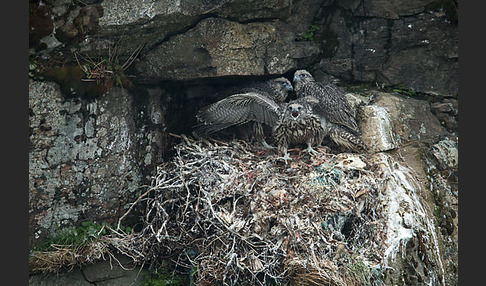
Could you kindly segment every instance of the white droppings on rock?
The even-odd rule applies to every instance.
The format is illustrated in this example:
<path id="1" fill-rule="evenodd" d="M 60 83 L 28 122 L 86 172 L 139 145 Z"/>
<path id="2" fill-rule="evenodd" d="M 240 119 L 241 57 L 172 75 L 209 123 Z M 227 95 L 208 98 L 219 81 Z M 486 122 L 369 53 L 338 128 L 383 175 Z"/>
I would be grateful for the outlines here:
<path id="1" fill-rule="evenodd" d="M 373 128 L 362 127 L 361 129 L 367 129 L 368 131 L 367 137 L 362 138 L 367 141 L 366 143 L 371 146 L 374 150 L 379 151 L 385 151 L 394 149 L 398 147 L 399 140 L 394 134 L 393 127 L 388 110 L 386 108 L 373 105 L 369 105 L 364 107 L 363 111 L 367 114 L 366 118 L 368 118 L 367 122 L 363 123 L 369 126 L 373 126 Z"/>
<path id="2" fill-rule="evenodd" d="M 387 231 L 386 244 L 388 245 L 384 255 L 384 263 L 385 267 L 396 264 L 397 254 L 405 259 L 406 253 L 407 242 L 414 237 L 420 232 L 430 235 L 428 239 L 433 240 L 426 244 L 435 246 L 428 252 L 429 260 L 434 260 L 438 265 L 440 272 L 428 270 L 432 281 L 439 278 L 435 275 L 439 273 L 444 277 L 445 272 L 439 247 L 439 242 L 437 237 L 433 218 L 429 217 L 424 207 L 425 203 L 421 200 L 420 193 L 421 184 L 418 182 L 410 169 L 393 160 L 391 156 L 386 154 L 376 154 L 381 162 L 382 170 L 389 178 L 382 192 L 383 200 L 386 206 L 387 220 Z M 441 282 L 445 285 L 445 281 Z"/>

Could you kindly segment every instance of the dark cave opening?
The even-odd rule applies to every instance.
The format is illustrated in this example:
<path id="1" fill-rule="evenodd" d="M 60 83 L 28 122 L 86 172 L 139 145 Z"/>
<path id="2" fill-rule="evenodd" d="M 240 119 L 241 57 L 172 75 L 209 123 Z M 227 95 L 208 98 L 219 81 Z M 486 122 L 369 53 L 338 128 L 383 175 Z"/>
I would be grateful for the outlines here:
<path id="1" fill-rule="evenodd" d="M 196 117 L 198 110 L 227 96 L 226 91 L 235 86 L 251 82 L 264 81 L 276 77 L 283 76 L 292 81 L 294 69 L 282 75 L 246 76 L 230 76 L 214 78 L 208 78 L 186 81 L 160 81 L 156 83 L 135 83 L 128 91 L 134 96 L 135 105 L 138 105 L 137 109 L 143 110 L 149 108 L 146 98 L 155 92 L 160 98 L 161 107 L 164 112 L 164 132 L 168 134 L 183 135 L 194 137 L 193 126 L 198 123 Z M 168 149 L 164 153 L 163 160 L 168 160 L 173 154 L 173 146 L 181 141 L 178 137 L 168 136 Z M 289 93 L 287 101 L 296 97 L 293 93 Z"/>

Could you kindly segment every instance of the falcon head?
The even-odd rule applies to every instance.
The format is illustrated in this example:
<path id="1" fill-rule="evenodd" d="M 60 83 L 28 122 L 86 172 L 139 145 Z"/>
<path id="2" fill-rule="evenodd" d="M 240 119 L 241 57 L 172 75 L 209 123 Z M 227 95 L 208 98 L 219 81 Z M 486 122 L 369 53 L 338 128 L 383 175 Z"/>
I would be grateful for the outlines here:
<path id="1" fill-rule="evenodd" d="M 296 91 L 300 90 L 302 86 L 309 82 L 315 81 L 312 75 L 306 70 L 297 70 L 294 74 L 293 83 L 294 81 L 295 89 Z"/>
<path id="2" fill-rule="evenodd" d="M 300 104 L 296 103 L 291 103 L 293 104 L 289 104 L 287 108 L 288 111 L 291 116 L 291 118 L 296 119 L 299 117 L 304 107 Z"/>
<path id="3" fill-rule="evenodd" d="M 297 82 L 302 81 L 306 82 L 314 80 L 313 79 L 312 75 L 306 70 L 298 70 L 294 73 L 294 77 L 293 79 L 294 83 Z"/>
<path id="4" fill-rule="evenodd" d="M 277 102 L 284 102 L 287 97 L 289 91 L 293 91 L 293 88 L 291 83 L 287 78 L 283 77 L 281 77 L 270 80 L 270 84 L 274 89 L 277 92 L 274 99 Z"/>
<path id="5" fill-rule="evenodd" d="M 293 88 L 291 83 L 288 79 L 283 77 L 278 77 L 280 78 L 276 78 L 273 80 L 276 85 L 277 85 L 278 89 L 289 91 L 293 91 Z"/>

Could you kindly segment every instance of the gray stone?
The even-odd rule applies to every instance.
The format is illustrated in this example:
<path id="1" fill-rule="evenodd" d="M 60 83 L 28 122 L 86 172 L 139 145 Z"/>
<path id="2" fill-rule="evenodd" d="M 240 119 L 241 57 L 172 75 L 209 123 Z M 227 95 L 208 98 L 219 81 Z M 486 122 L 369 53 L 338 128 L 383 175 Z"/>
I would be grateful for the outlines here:
<path id="1" fill-rule="evenodd" d="M 62 271 L 58 273 L 40 274 L 34 274 L 29 277 L 29 285 L 32 286 L 86 286 L 90 285 L 103 286 L 135 286 L 144 285 L 144 280 L 148 273 L 147 269 L 140 269 L 140 265 L 135 265 L 129 257 L 123 255 L 117 254 L 113 256 L 106 255 L 106 260 L 102 260 L 68 271 Z"/>
<path id="2" fill-rule="evenodd" d="M 326 1 L 316 0 L 266 0 L 262 1 L 244 0 L 196 1 L 192 0 L 160 1 L 110 0 L 90 4 L 82 7 L 77 5 L 66 6 L 65 0 L 51 4 L 45 9 L 51 9 L 58 33 L 50 35 L 48 51 L 64 46 L 66 60 L 76 63 L 71 50 L 78 51 L 92 57 L 107 56 L 116 48 L 121 66 L 135 50 L 144 45 L 137 64 L 138 77 L 143 81 L 177 80 L 234 75 L 251 75 L 282 74 L 294 69 L 311 66 L 336 77 L 351 81 L 362 81 L 384 86 L 395 86 L 430 94 L 455 97 L 458 93 L 458 48 L 457 9 L 452 1 L 415 0 L 411 1 L 353 0 Z M 311 25 L 320 27 L 315 34 L 304 41 L 301 37 L 310 30 Z M 211 29 L 214 33 L 208 33 L 203 30 Z"/>
<path id="3" fill-rule="evenodd" d="M 452 131 L 457 130 L 458 126 L 458 103 L 456 99 L 447 99 L 442 102 L 436 102 L 431 104 L 431 110 L 437 117 L 443 126 Z"/>
<path id="4" fill-rule="evenodd" d="M 290 44 L 291 38 L 281 33 L 279 29 L 282 26 L 271 22 L 242 24 L 218 18 L 210 18 L 200 21 L 197 26 L 183 34 L 177 35 L 148 53 L 145 59 L 138 63 L 136 67 L 143 78 L 150 79 L 164 79 L 179 80 L 210 77 L 217 77 L 235 75 L 250 75 L 281 74 L 297 67 L 297 59 L 315 55 L 320 51 L 309 43 Z"/>
<path id="5" fill-rule="evenodd" d="M 343 1 L 338 1 L 340 5 L 346 8 L 351 9 L 356 16 L 378 17 L 380 18 L 397 19 L 400 17 L 414 15 L 424 11 L 426 5 L 434 1 L 435 0 L 410 0 L 412 1 L 404 0 L 368 0 L 360 1 L 347 0 Z"/>
<path id="6" fill-rule="evenodd" d="M 438 167 L 443 170 L 447 170 L 448 169 L 453 170 L 457 170 L 458 166 L 458 152 L 457 143 L 453 140 L 448 138 L 438 142 L 432 146 L 432 152 L 434 156 L 438 162 Z"/>
<path id="7" fill-rule="evenodd" d="M 56 83 L 30 81 L 30 112 L 29 187 L 30 243 L 42 238 L 59 227 L 74 226 L 87 219 L 99 222 L 115 222 L 126 210 L 129 203 L 141 193 L 140 186 L 146 184 L 159 161 L 168 143 L 164 132 L 165 122 L 163 110 L 156 107 L 151 107 L 147 113 L 142 106 L 133 109 L 133 96 L 125 90 L 116 88 L 99 98 L 90 101 L 77 98 L 65 99 Z M 159 106 L 162 95 L 147 97 L 147 106 Z"/>
<path id="8" fill-rule="evenodd" d="M 431 1 L 426 0 L 422 1 L 338 1 L 344 10 L 324 10 L 321 30 L 323 57 L 317 67 L 323 71 L 350 81 L 359 81 L 368 82 L 381 86 L 390 86 L 399 87 L 425 93 L 444 96 L 456 96 L 458 92 L 458 35 L 457 24 L 452 22 L 444 13 L 432 13 L 424 9 Z M 367 17 L 353 18 L 359 15 Z M 359 2 L 357 6 L 353 4 Z"/>
<path id="9" fill-rule="evenodd" d="M 29 286 L 64 286 L 68 285 L 73 286 L 91 286 L 95 285 L 91 283 L 85 279 L 81 270 L 80 269 L 76 269 L 70 272 L 64 272 L 57 274 L 53 273 L 47 274 L 41 274 L 31 275 L 29 278 Z"/>
<path id="10" fill-rule="evenodd" d="M 428 180 L 430 193 L 434 200 L 435 204 L 430 206 L 434 209 L 435 222 L 438 227 L 437 235 L 441 241 L 441 249 L 444 259 L 443 265 L 446 270 L 445 277 L 446 281 L 451 285 L 457 285 L 458 251 L 458 197 L 459 193 L 458 182 L 458 151 L 457 146 L 458 140 L 457 136 L 451 135 L 434 144 L 424 152 L 423 159 Z"/>
<path id="11" fill-rule="evenodd" d="M 370 158 L 376 164 L 370 168 L 380 176 L 390 176 L 380 192 L 385 196 L 384 205 L 388 215 L 387 249 L 384 258 L 385 266 L 393 267 L 384 271 L 382 282 L 386 285 L 395 285 L 401 281 L 408 285 L 422 284 L 441 285 L 457 285 L 458 223 L 458 197 L 457 178 L 458 160 L 457 137 L 443 127 L 434 113 L 439 112 L 454 113 L 453 105 L 438 103 L 434 104 L 436 112 L 432 112 L 428 102 L 392 94 L 378 93 L 366 104 L 357 106 L 360 114 L 360 126 L 365 140 L 378 153 L 370 154 Z"/>
<path id="12" fill-rule="evenodd" d="M 381 178 L 386 178 L 380 192 L 382 197 L 377 208 L 381 214 L 385 216 L 383 223 L 385 227 L 386 236 L 383 244 L 386 248 L 383 254 L 382 277 L 381 282 L 385 285 L 397 285 L 399 281 L 405 281 L 405 285 L 445 285 L 445 279 L 446 269 L 444 265 L 448 259 L 442 255 L 439 245 L 444 243 L 437 234 L 432 210 L 435 204 L 433 200 L 427 199 L 428 188 L 424 183 L 426 178 L 423 170 L 424 163 L 420 156 L 415 156 L 419 151 L 414 147 L 408 147 L 412 150 L 404 150 L 398 154 L 376 153 L 371 156 L 374 172 Z"/>
<path id="13" fill-rule="evenodd" d="M 122 255 L 115 255 L 115 257 L 110 257 L 105 260 L 100 261 L 94 264 L 83 267 L 82 271 L 86 280 L 95 285 L 100 286 L 120 286 L 141 285 L 147 271 L 145 270 L 140 271 L 140 266 L 135 265 L 131 259 Z"/>
<path id="14" fill-rule="evenodd" d="M 245 21 L 259 19 L 281 18 L 290 14 L 291 1 L 287 0 L 265 0 L 261 1 L 249 0 L 227 0 L 205 1 L 183 0 L 147 1 L 141 2 L 134 0 L 127 0 L 121 1 L 109 0 L 101 2 L 105 12 L 100 19 L 100 26 L 117 26 L 150 20 L 156 17 L 161 17 L 169 15 L 180 14 L 194 16 L 202 15 L 212 13 L 224 18 L 235 18 L 241 21 Z"/>
<path id="15" fill-rule="evenodd" d="M 447 133 L 447 131 L 440 123 L 431 111 L 429 104 L 425 101 L 384 93 L 377 93 L 372 103 L 362 107 L 361 113 L 360 128 L 363 134 L 363 140 L 373 151 L 385 151 L 395 149 L 403 145 L 416 141 L 434 142 Z"/>

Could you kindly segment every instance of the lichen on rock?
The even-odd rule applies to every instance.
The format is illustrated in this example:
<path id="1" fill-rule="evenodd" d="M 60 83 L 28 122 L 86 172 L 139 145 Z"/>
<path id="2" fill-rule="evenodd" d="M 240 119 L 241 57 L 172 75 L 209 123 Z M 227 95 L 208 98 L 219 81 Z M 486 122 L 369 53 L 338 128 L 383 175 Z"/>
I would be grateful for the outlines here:
<path id="1" fill-rule="evenodd" d="M 161 153 L 161 142 L 154 141 L 161 136 L 163 125 L 147 123 L 145 130 L 137 128 L 135 119 L 139 116 L 132 107 L 132 96 L 123 89 L 115 89 L 98 99 L 65 99 L 57 84 L 31 81 L 29 106 L 30 111 L 29 190 L 31 244 L 59 228 L 75 224 L 88 218 L 110 221 L 116 220 L 132 198 L 138 194 L 144 178 L 141 174 L 152 168 L 156 163 L 151 157 L 157 158 Z M 139 142 L 143 142 L 152 148 L 139 148 Z M 146 160 L 137 160 L 145 156 Z"/>

